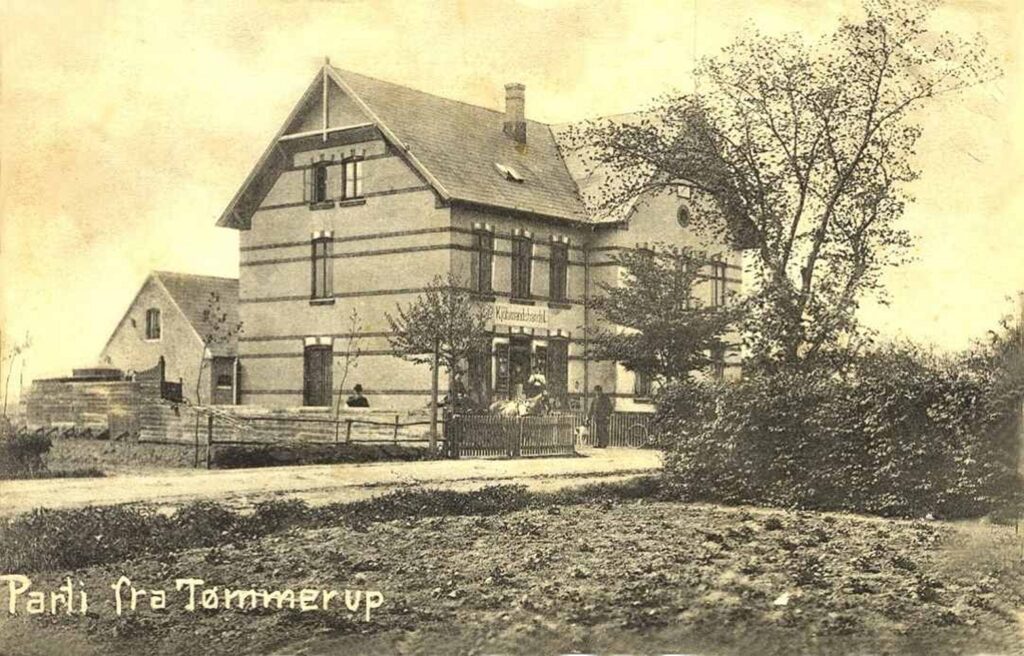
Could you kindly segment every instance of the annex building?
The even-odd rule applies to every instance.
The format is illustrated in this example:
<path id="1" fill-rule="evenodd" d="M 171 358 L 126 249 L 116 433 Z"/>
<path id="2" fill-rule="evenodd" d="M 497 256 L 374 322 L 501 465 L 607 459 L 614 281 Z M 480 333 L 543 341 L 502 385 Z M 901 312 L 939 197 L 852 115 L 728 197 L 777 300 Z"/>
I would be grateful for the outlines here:
<path id="1" fill-rule="evenodd" d="M 360 382 L 374 407 L 416 408 L 429 402 L 430 369 L 401 360 L 390 349 L 385 314 L 415 299 L 436 276 L 456 275 L 492 313 L 490 352 L 467 364 L 466 385 L 477 403 L 516 395 L 533 371 L 545 374 L 552 394 L 567 404 L 580 402 L 595 384 L 612 393 L 618 410 L 650 410 L 650 383 L 612 362 L 589 361 L 583 347 L 597 320 L 587 303 L 603 284 L 614 284 L 619 275 L 615 252 L 657 242 L 699 247 L 717 257 L 703 289 L 697 290 L 704 303 L 722 303 L 740 284 L 740 256 L 720 244 L 702 244 L 686 225 L 694 209 L 688 193 L 666 192 L 639 200 L 625 219 L 601 220 L 588 206 L 588 191 L 596 181 L 563 142 L 565 129 L 526 118 L 524 85 L 507 84 L 504 111 L 471 105 L 325 65 L 313 80 L 217 222 L 239 232 L 238 314 L 244 330 L 237 343 L 239 403 L 274 407 L 330 405 L 347 355 L 359 349 L 358 366 L 347 374 L 346 389 Z M 719 374 L 737 365 L 739 353 L 719 353 Z M 360 319 L 354 328 L 350 321 L 354 309 Z"/>

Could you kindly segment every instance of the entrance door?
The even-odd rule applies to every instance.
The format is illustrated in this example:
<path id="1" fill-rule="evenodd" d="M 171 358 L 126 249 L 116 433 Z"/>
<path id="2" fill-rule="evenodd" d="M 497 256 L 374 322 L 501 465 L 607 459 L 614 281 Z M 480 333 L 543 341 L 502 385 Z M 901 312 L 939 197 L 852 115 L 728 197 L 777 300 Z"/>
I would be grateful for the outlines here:
<path id="1" fill-rule="evenodd" d="M 211 395 L 212 403 L 216 405 L 233 405 L 235 401 L 235 357 L 214 357 L 211 366 Z"/>
<path id="2" fill-rule="evenodd" d="M 304 406 L 330 406 L 332 393 L 332 347 L 325 345 L 312 345 L 306 347 L 304 351 Z"/>
<path id="3" fill-rule="evenodd" d="M 510 389 L 512 398 L 521 397 L 531 374 L 531 356 L 530 339 L 513 337 L 510 343 L 509 365 Z"/>

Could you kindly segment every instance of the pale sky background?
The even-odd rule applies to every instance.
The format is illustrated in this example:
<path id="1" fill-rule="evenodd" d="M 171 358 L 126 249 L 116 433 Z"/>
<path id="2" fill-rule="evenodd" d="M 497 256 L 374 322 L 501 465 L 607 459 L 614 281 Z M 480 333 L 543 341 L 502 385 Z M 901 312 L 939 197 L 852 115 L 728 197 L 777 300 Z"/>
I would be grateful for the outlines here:
<path id="1" fill-rule="evenodd" d="M 860 3 L 837 0 L 707 0 L 641 1 L 465 0 L 461 2 L 192 2 L 0 0 L 2 155 L 0 165 L 0 313 L 5 339 L 33 337 L 23 377 L 63 375 L 73 366 L 90 366 L 150 269 L 237 276 L 237 233 L 213 225 L 327 55 L 335 65 L 464 101 L 501 108 L 506 81 L 526 83 L 528 116 L 551 123 L 636 110 L 667 90 L 691 90 L 694 56 L 717 53 L 748 21 L 765 31 L 829 32 L 840 14 L 855 12 Z M 905 226 L 918 235 L 917 261 L 888 275 L 892 307 L 867 309 L 864 319 L 887 335 L 900 335 L 951 349 L 964 347 L 1014 308 L 1006 297 L 1024 287 L 1024 151 L 1020 123 L 1024 76 L 1019 58 L 1024 15 L 1017 0 L 963 0 L 947 4 L 937 17 L 939 27 L 985 35 L 1007 73 L 1001 80 L 935 106 L 925 118 L 919 153 L 924 175 L 914 188 L 918 203 L 908 210 Z"/>

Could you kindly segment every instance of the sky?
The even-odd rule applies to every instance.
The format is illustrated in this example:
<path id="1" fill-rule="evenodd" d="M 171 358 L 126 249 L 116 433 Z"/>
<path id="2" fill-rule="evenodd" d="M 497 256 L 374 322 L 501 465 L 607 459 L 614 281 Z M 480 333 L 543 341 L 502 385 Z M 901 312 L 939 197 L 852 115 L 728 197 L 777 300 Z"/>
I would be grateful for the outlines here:
<path id="1" fill-rule="evenodd" d="M 811 37 L 830 31 L 842 15 L 855 13 L 860 3 L 846 0 L 602 0 L 334 1 L 287 0 L 234 2 L 0 0 L 0 323 L 5 347 L 29 334 L 33 343 L 16 378 L 64 375 L 73 367 L 95 365 L 100 350 L 151 269 L 237 276 L 237 233 L 213 225 L 326 57 L 337 66 L 475 104 L 501 108 L 506 81 L 526 84 L 528 116 L 552 124 L 636 110 L 668 91 L 692 91 L 694 59 L 719 52 L 748 24 L 768 33 L 799 31 Z M 923 172 L 903 225 L 918 237 L 913 262 L 886 275 L 891 305 L 867 305 L 862 319 L 884 335 L 906 337 L 950 350 L 964 347 L 1015 308 L 1009 298 L 1024 287 L 1024 139 L 1021 125 L 1024 72 L 1020 60 L 1024 12 L 1015 0 L 962 0 L 945 4 L 935 16 L 935 28 L 983 34 L 1005 70 L 1002 79 L 937 103 L 921 118 L 924 129 L 917 157 Z"/>

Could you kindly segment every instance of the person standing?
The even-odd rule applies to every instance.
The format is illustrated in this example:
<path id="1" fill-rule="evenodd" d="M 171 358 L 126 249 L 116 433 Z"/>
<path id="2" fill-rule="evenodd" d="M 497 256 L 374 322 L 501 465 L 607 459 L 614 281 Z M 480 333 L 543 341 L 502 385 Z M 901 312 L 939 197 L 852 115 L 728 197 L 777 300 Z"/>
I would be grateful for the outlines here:
<path id="1" fill-rule="evenodd" d="M 369 403 L 367 398 L 363 394 L 363 389 L 360 383 L 354 386 L 354 394 L 347 399 L 347 407 L 354 408 L 369 408 Z"/>
<path id="2" fill-rule="evenodd" d="M 594 389 L 595 397 L 591 404 L 590 411 L 590 422 L 596 433 L 597 442 L 596 448 L 604 448 L 608 446 L 609 432 L 609 422 L 613 410 L 610 398 L 604 394 L 603 389 L 600 385 L 595 385 Z"/>

